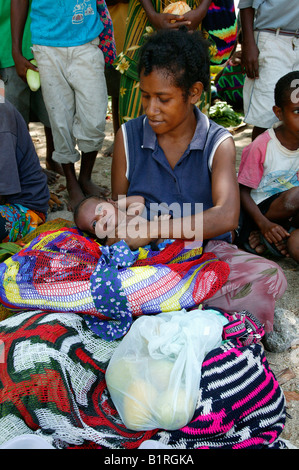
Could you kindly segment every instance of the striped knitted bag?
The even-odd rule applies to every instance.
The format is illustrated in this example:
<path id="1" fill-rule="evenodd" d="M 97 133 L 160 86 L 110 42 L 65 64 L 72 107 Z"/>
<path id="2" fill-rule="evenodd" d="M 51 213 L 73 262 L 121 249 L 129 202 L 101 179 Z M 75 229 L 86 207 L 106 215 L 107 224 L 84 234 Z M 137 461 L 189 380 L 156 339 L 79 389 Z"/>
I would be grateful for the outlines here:
<path id="1" fill-rule="evenodd" d="M 105 380 L 105 371 L 118 342 L 108 342 L 93 334 L 86 324 L 83 317 L 77 314 L 49 313 L 38 311 L 16 314 L 0 323 L 0 342 L 3 346 L 2 363 L 0 369 L 0 444 L 23 433 L 42 434 L 55 448 L 74 448 L 131 449 L 138 448 L 144 440 L 153 439 L 176 449 L 210 448 L 214 449 L 277 448 L 285 446 L 279 438 L 284 426 L 286 416 L 284 395 L 269 366 L 261 346 L 254 341 L 249 346 L 244 344 L 247 335 L 241 333 L 238 341 L 234 338 L 208 354 L 203 363 L 196 410 L 190 423 L 177 431 L 156 430 L 139 432 L 126 429 L 117 412 L 109 394 Z"/>

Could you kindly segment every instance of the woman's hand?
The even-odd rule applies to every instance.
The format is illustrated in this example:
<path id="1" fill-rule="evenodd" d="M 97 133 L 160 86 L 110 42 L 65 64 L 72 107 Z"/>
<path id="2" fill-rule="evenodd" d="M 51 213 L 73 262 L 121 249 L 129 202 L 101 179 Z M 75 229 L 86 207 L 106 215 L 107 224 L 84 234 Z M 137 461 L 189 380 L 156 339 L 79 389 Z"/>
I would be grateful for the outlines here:
<path id="1" fill-rule="evenodd" d="M 150 243 L 154 239 L 149 236 L 150 230 L 149 226 L 149 222 L 145 220 L 145 222 L 136 226 L 125 223 L 118 226 L 113 236 L 108 236 L 106 244 L 110 246 L 115 243 L 119 242 L 120 240 L 124 240 L 130 248 L 131 250 L 135 250 Z"/>
<path id="2" fill-rule="evenodd" d="M 181 26 L 185 26 L 190 29 L 191 22 L 185 18 L 185 14 L 184 16 L 175 15 L 168 13 L 160 13 L 154 12 L 151 16 L 150 21 L 152 25 L 156 30 L 165 29 L 177 29 Z"/>
<path id="3" fill-rule="evenodd" d="M 202 8 L 200 5 L 197 9 L 188 11 L 188 12 L 184 14 L 184 19 L 190 23 L 188 27 L 189 30 L 196 30 L 202 22 L 206 15 L 206 10 Z"/>

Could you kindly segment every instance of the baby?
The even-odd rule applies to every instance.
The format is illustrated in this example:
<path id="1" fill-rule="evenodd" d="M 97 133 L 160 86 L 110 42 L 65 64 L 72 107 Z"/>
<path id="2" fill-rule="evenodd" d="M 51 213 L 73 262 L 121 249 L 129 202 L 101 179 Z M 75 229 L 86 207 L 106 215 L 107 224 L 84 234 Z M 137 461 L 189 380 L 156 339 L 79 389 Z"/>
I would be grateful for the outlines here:
<path id="1" fill-rule="evenodd" d="M 114 237 L 117 229 L 121 228 L 126 229 L 131 226 L 133 231 L 137 228 L 139 223 L 144 223 L 146 219 L 141 216 L 145 208 L 144 198 L 140 196 L 132 196 L 120 198 L 116 201 L 109 198 L 104 198 L 93 196 L 89 196 L 81 201 L 77 206 L 74 212 L 74 221 L 77 227 L 81 230 L 97 237 L 101 244 L 105 244 L 109 237 Z M 167 219 L 171 218 L 170 214 L 159 215 L 159 219 Z M 158 243 L 162 240 L 157 240 L 156 243 Z M 155 215 L 154 220 L 158 219 Z"/>

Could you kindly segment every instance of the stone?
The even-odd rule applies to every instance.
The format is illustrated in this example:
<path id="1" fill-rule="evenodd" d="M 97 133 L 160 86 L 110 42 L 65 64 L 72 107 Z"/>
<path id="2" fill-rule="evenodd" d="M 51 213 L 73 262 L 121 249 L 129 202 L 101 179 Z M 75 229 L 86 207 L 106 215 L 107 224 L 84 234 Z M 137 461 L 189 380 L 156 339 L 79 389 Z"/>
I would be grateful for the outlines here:
<path id="1" fill-rule="evenodd" d="M 283 352 L 291 348 L 292 344 L 298 340 L 299 336 L 299 329 L 298 320 L 292 312 L 286 309 L 282 308 L 275 308 L 274 316 L 274 320 L 273 331 L 264 335 L 263 342 L 264 347 L 267 351 L 276 353 L 279 352 Z"/>

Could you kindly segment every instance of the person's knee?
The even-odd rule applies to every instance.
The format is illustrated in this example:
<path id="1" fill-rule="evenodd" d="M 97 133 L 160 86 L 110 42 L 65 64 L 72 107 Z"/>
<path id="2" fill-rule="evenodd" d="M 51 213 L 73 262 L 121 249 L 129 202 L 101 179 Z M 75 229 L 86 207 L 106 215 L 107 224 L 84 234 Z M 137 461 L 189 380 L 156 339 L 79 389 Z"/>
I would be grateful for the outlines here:
<path id="1" fill-rule="evenodd" d="M 284 207 L 288 214 L 289 213 L 291 212 L 295 215 L 299 210 L 299 187 L 293 187 L 283 193 L 283 203 Z"/>
<path id="2" fill-rule="evenodd" d="M 287 246 L 288 252 L 291 258 L 293 258 L 298 264 L 299 262 L 299 229 L 297 229 L 292 232 L 291 232 L 290 236 L 287 241 Z"/>

